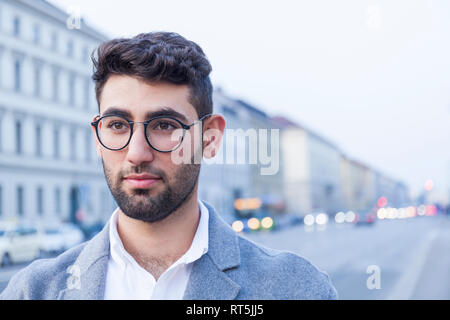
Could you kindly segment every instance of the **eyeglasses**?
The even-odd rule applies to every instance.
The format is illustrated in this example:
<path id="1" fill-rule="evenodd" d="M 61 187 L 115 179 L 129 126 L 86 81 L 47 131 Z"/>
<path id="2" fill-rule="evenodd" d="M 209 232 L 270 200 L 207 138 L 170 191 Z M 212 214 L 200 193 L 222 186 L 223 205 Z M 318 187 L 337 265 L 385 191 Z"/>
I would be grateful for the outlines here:
<path id="1" fill-rule="evenodd" d="M 134 131 L 134 124 L 141 123 L 144 125 L 144 130 L 146 139 L 151 148 L 157 151 L 166 153 L 174 151 L 179 148 L 183 141 L 187 130 L 196 124 L 211 116 L 211 114 L 207 114 L 200 119 L 189 125 L 185 124 L 178 119 L 167 116 L 161 116 L 155 117 L 143 122 L 139 122 L 131 121 L 119 115 L 111 115 L 103 116 L 90 124 L 94 126 L 99 141 L 104 148 L 114 151 L 118 151 L 123 149 L 128 146 Z"/>

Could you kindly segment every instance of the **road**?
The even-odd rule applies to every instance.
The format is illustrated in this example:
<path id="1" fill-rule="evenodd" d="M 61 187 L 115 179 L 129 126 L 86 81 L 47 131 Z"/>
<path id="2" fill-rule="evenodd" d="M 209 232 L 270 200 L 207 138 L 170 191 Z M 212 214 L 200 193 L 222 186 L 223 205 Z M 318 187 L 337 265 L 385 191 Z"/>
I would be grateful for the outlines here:
<path id="1" fill-rule="evenodd" d="M 379 220 L 372 226 L 337 225 L 333 224 L 322 230 L 310 229 L 300 226 L 278 232 L 270 232 L 248 234 L 244 235 L 251 240 L 272 248 L 287 250 L 303 256 L 320 269 L 328 273 L 339 294 L 339 299 L 450 299 L 450 218 L 445 216 L 424 217 L 398 220 Z M 378 276 L 378 282 L 374 279 Z"/>
<path id="2" fill-rule="evenodd" d="M 339 299 L 450 299 L 450 217 L 436 216 L 434 217 L 420 217 L 398 220 L 379 220 L 372 226 L 337 225 L 331 224 L 324 229 L 313 228 L 307 229 L 302 225 L 278 231 L 250 233 L 243 234 L 249 239 L 268 247 L 291 251 L 304 257 L 329 274 L 339 294 Z M 0 269 L 0 291 L 4 289 L 11 276 L 27 264 Z"/>

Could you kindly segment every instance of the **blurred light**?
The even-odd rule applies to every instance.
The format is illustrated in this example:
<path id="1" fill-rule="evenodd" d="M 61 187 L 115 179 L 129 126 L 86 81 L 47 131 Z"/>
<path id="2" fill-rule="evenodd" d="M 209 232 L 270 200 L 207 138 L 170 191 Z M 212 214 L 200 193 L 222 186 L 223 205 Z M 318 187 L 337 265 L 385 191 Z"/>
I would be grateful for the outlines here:
<path id="1" fill-rule="evenodd" d="M 244 209 L 244 203 L 243 199 L 237 199 L 234 201 L 234 205 L 235 209 L 240 211 Z"/>
<path id="2" fill-rule="evenodd" d="M 390 206 L 387 210 L 387 218 L 390 219 L 394 219 L 398 218 L 398 209 L 394 208 L 390 208 Z"/>
<path id="3" fill-rule="evenodd" d="M 405 208 L 400 208 L 398 211 L 398 218 L 403 219 L 407 218 L 407 212 Z"/>
<path id="4" fill-rule="evenodd" d="M 315 220 L 318 225 L 325 225 L 328 221 L 328 215 L 324 213 L 319 213 L 316 217 L 316 219 Z"/>
<path id="5" fill-rule="evenodd" d="M 420 205 L 418 208 L 417 213 L 420 217 L 421 216 L 425 215 L 425 209 L 426 209 L 424 205 Z"/>
<path id="6" fill-rule="evenodd" d="M 351 223 L 355 221 L 356 215 L 353 211 L 348 211 L 346 214 L 345 221 L 349 223 Z"/>
<path id="7" fill-rule="evenodd" d="M 235 232 L 239 232 L 238 233 L 243 231 L 244 227 L 244 223 L 241 221 L 237 220 L 232 223 L 232 228 Z"/>
<path id="8" fill-rule="evenodd" d="M 378 208 L 377 215 L 378 219 L 385 219 L 387 216 L 387 210 L 384 208 L 380 208 L 379 210 Z"/>
<path id="9" fill-rule="evenodd" d="M 248 227 L 252 230 L 256 230 L 259 229 L 260 225 L 260 221 L 256 218 L 254 217 L 250 219 L 249 218 L 247 225 L 248 223 Z"/>
<path id="10" fill-rule="evenodd" d="M 410 206 L 410 207 L 407 208 L 407 215 L 410 219 L 411 218 L 415 216 L 416 216 L 416 211 L 415 207 Z"/>
<path id="11" fill-rule="evenodd" d="M 375 219 L 375 214 L 373 212 L 369 212 L 371 213 L 367 214 L 365 219 L 367 223 L 368 222 L 370 223 L 373 222 Z"/>
<path id="12" fill-rule="evenodd" d="M 345 221 L 345 213 L 343 212 L 338 212 L 335 217 L 335 222 L 338 223 L 344 223 Z"/>
<path id="13" fill-rule="evenodd" d="M 273 219 L 270 217 L 266 217 L 261 220 L 261 224 L 262 228 L 269 229 L 273 226 Z"/>
<path id="14" fill-rule="evenodd" d="M 433 210 L 433 214 L 434 216 L 437 212 L 437 208 L 436 205 L 432 205 Z"/>
<path id="15" fill-rule="evenodd" d="M 382 196 L 378 199 L 377 203 L 378 207 L 384 207 L 387 205 L 387 201 L 388 202 L 386 197 Z"/>
<path id="16" fill-rule="evenodd" d="M 313 215 L 311 214 L 309 214 L 304 217 L 304 223 L 306 226 L 310 226 L 314 224 L 315 219 Z"/>
<path id="17" fill-rule="evenodd" d="M 429 179 L 427 180 L 426 181 L 424 187 L 426 191 L 430 191 L 432 190 L 434 186 L 434 182 L 430 179 Z"/>
<path id="18" fill-rule="evenodd" d="M 239 198 L 234 201 L 234 205 L 235 209 L 240 211 L 245 210 L 255 210 L 260 208 L 262 204 L 262 201 L 258 198 L 249 198 L 245 199 L 241 198 Z"/>
<path id="19" fill-rule="evenodd" d="M 425 215 L 429 216 L 433 216 L 435 215 L 437 211 L 437 207 L 434 205 L 427 205 L 425 209 Z"/>

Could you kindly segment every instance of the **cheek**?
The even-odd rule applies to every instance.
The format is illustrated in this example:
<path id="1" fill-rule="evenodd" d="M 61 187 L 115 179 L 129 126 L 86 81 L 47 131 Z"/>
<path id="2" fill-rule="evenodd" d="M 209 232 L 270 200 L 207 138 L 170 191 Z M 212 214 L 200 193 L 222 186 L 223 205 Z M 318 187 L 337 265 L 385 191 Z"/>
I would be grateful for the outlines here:
<path id="1" fill-rule="evenodd" d="M 169 181 L 169 183 L 173 182 L 175 177 L 176 177 L 178 171 L 182 166 L 183 165 L 178 165 L 173 162 L 170 153 L 162 155 L 161 156 L 160 161 L 161 159 L 161 165 L 158 165 L 158 168 L 162 170 L 166 176 L 166 177 Z M 174 152 L 180 153 L 179 152 L 183 153 L 183 148 L 180 147 L 180 148 L 175 151 Z"/>
<path id="2" fill-rule="evenodd" d="M 120 173 L 124 159 L 125 155 L 122 155 L 121 152 L 111 152 L 102 150 L 102 161 L 104 166 L 111 178 L 116 179 L 117 175 Z"/>

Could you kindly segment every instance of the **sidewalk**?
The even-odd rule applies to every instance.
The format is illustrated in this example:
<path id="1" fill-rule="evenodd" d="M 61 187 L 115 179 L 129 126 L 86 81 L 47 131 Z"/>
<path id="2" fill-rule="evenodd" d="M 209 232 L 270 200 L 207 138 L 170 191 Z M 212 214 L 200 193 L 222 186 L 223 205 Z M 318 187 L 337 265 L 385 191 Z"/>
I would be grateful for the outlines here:
<path id="1" fill-rule="evenodd" d="M 439 235 L 434 240 L 430 250 L 427 256 L 427 262 L 422 272 L 411 299 L 450 299 L 450 217 L 446 222 L 442 224 Z"/>

